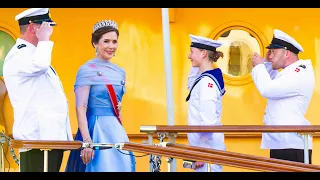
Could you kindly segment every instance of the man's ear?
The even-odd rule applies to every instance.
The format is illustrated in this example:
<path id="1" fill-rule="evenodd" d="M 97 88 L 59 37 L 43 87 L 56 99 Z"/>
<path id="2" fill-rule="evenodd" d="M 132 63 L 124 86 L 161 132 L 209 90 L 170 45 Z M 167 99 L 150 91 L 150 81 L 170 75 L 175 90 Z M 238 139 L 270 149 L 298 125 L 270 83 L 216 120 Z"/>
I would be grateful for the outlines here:
<path id="1" fill-rule="evenodd" d="M 37 30 L 38 27 L 34 24 L 32 23 L 30 23 L 27 28 L 27 31 L 32 34 L 36 34 Z"/>
<path id="2" fill-rule="evenodd" d="M 292 52 L 288 50 L 284 50 L 287 52 L 285 52 L 285 56 L 286 58 L 290 58 L 292 56 Z"/>

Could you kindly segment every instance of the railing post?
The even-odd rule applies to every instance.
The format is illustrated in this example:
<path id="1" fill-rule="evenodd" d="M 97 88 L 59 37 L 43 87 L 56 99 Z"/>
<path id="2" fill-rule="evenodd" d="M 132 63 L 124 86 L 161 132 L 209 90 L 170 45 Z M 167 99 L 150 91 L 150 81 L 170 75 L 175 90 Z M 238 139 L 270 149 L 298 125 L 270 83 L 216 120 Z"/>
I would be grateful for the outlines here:
<path id="1" fill-rule="evenodd" d="M 48 151 L 50 150 L 46 149 L 42 149 L 44 152 L 44 172 L 48 172 Z"/>
<path id="2" fill-rule="evenodd" d="M 210 163 L 207 163 L 207 172 L 211 172 L 211 167 Z"/>
<path id="3" fill-rule="evenodd" d="M 304 162 L 305 164 L 309 164 L 309 155 L 308 140 L 308 134 L 304 133 L 303 136 L 304 136 L 303 140 L 304 138 Z"/>
<path id="4" fill-rule="evenodd" d="M 153 133 L 147 133 L 148 135 L 148 144 L 151 145 L 152 145 L 153 141 Z M 151 162 L 152 158 L 152 155 L 149 155 L 149 170 L 151 173 L 153 168 L 152 165 L 152 160 Z"/>
<path id="5" fill-rule="evenodd" d="M 0 163 L 1 168 L 1 172 L 5 172 L 5 168 L 4 159 L 5 159 L 4 154 L 4 150 L 3 146 L 4 148 L 5 138 L 0 135 L 0 148 L 1 154 L 0 159 L 1 165 Z"/>
<path id="6" fill-rule="evenodd" d="M 2 146 L 0 146 L 1 155 L 0 156 L 0 160 L 1 164 L 0 165 L 1 172 L 5 172 L 5 171 L 4 168 L 5 170 L 4 165 L 4 156 L 3 158 L 4 155 Z"/>
<path id="7" fill-rule="evenodd" d="M 166 161 L 167 161 L 168 168 L 168 172 L 171 172 L 171 165 L 173 158 L 168 157 Z"/>
<path id="8" fill-rule="evenodd" d="M 179 133 L 169 133 L 168 136 L 168 142 L 173 143 L 177 142 L 176 141 L 176 138 L 178 134 Z M 169 161 L 170 165 L 170 172 L 176 172 L 176 159 L 174 158 L 173 157 L 170 163 Z"/>

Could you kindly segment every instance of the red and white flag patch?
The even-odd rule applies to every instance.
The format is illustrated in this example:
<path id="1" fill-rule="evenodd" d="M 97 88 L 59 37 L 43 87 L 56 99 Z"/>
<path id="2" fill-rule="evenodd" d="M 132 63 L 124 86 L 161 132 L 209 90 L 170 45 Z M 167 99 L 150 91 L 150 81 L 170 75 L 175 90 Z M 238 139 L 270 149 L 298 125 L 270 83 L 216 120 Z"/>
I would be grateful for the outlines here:
<path id="1" fill-rule="evenodd" d="M 213 84 L 212 83 L 208 83 L 208 87 L 211 88 L 213 87 Z"/>

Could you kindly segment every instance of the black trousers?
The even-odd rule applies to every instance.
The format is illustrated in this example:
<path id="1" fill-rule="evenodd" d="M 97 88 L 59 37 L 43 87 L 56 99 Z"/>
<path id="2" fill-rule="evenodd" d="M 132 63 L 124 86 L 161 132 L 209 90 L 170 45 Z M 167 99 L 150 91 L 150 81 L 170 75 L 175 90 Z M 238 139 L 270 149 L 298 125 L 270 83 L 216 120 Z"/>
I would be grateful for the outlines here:
<path id="1" fill-rule="evenodd" d="M 271 149 L 270 152 L 270 158 L 273 158 L 278 159 L 291 161 L 300 162 L 304 163 L 304 150 L 300 149 Z M 312 164 L 312 150 L 309 150 L 308 155 L 309 153 L 309 164 Z"/>
<path id="2" fill-rule="evenodd" d="M 28 151 L 20 153 L 20 172 L 43 172 L 44 170 L 44 151 L 42 151 L 38 149 L 33 149 Z M 52 150 L 48 151 L 48 172 L 59 172 L 63 157 L 63 150 Z"/>

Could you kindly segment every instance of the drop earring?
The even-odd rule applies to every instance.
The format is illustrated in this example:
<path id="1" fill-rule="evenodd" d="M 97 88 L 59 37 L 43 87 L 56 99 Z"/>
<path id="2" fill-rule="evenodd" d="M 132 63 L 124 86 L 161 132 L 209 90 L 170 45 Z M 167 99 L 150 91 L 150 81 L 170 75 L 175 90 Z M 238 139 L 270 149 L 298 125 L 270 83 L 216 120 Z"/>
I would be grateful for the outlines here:
<path id="1" fill-rule="evenodd" d="M 95 54 L 98 55 L 98 48 L 96 46 L 95 50 Z"/>

